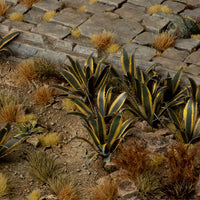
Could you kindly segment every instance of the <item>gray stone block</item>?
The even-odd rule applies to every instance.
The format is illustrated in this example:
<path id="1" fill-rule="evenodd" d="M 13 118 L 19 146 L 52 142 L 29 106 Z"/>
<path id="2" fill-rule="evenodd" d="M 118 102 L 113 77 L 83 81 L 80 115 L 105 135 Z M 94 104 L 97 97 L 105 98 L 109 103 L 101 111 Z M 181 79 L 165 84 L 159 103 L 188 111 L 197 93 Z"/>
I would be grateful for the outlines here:
<path id="1" fill-rule="evenodd" d="M 30 11 L 27 12 L 24 16 L 25 21 L 26 21 L 33 24 L 37 24 L 41 22 L 42 20 L 43 22 L 43 17 L 45 13 L 46 12 L 40 9 L 36 8 L 33 7 Z"/>
<path id="2" fill-rule="evenodd" d="M 58 39 L 61 39 L 65 37 L 70 34 L 70 28 L 59 24 L 47 22 L 42 22 L 37 25 L 37 27 L 35 27 L 31 30 L 34 32 L 45 35 Z"/>
<path id="3" fill-rule="evenodd" d="M 94 58 L 97 58 L 98 56 L 98 51 L 95 49 L 91 47 L 82 46 L 80 45 L 76 45 L 73 50 L 75 53 L 83 54 L 87 56 L 91 55 L 92 54 Z"/>
<path id="4" fill-rule="evenodd" d="M 11 28 L 17 28 L 18 30 L 29 31 L 34 27 L 34 25 L 29 23 L 18 21 L 9 20 L 5 20 L 2 24 L 9 26 Z"/>
<path id="5" fill-rule="evenodd" d="M 196 17 L 200 17 L 200 6 L 199 8 L 191 9 L 193 10 L 187 9 L 183 12 L 182 11 L 181 15 L 186 16 L 188 16 L 195 19 Z"/>
<path id="6" fill-rule="evenodd" d="M 128 2 L 136 5 L 142 6 L 148 8 L 157 4 L 162 4 L 160 3 L 164 0 L 147 0 L 149 1 L 143 0 L 128 0 Z"/>
<path id="7" fill-rule="evenodd" d="M 98 0 L 98 2 L 104 3 L 109 5 L 113 5 L 117 7 L 120 6 L 118 5 L 122 3 L 126 1 L 124 0 Z"/>
<path id="8" fill-rule="evenodd" d="M 56 9 L 60 8 L 61 5 L 58 1 L 54 0 L 44 0 L 40 1 L 34 4 L 33 5 L 32 7 L 38 8 L 45 11 L 49 11 L 58 10 Z"/>
<path id="9" fill-rule="evenodd" d="M 10 31 L 10 30 L 9 26 L 1 24 L 0 25 L 0 33 L 1 37 L 2 37 Z"/>
<path id="10" fill-rule="evenodd" d="M 17 6 L 12 7 L 8 10 L 7 15 L 11 14 L 11 13 L 15 12 L 23 14 L 29 10 L 30 9 L 25 6 L 26 5 L 20 4 L 15 5 Z"/>
<path id="11" fill-rule="evenodd" d="M 64 51 L 72 51 L 73 43 L 73 42 L 62 40 L 57 40 L 55 41 L 54 42 L 54 46 L 55 50 L 66 52 Z"/>
<path id="12" fill-rule="evenodd" d="M 190 65 L 186 68 L 185 72 L 195 76 L 199 76 L 200 74 L 200 65 L 190 64 L 192 65 Z"/>
<path id="13" fill-rule="evenodd" d="M 18 1 L 19 0 L 6 0 L 4 1 L 8 4 L 14 5 L 17 5 Z"/>
<path id="14" fill-rule="evenodd" d="M 184 62 L 193 64 L 200 65 L 200 49 L 198 50 L 195 52 L 194 52 L 187 57 L 184 61 Z"/>
<path id="15" fill-rule="evenodd" d="M 200 45 L 200 40 L 192 38 L 188 38 L 190 39 L 177 39 L 175 42 L 174 46 L 179 49 L 186 50 L 190 52 L 198 46 Z"/>
<path id="16" fill-rule="evenodd" d="M 87 20 L 90 16 L 89 14 L 78 12 L 77 11 L 72 9 L 73 8 L 66 8 L 64 9 L 58 14 L 52 18 L 51 19 L 50 21 L 53 22 L 59 23 L 73 28 L 78 26 Z"/>
<path id="17" fill-rule="evenodd" d="M 137 36 L 136 37 L 136 38 L 132 41 L 141 45 L 153 45 L 151 44 L 155 43 L 155 37 L 156 35 L 154 33 L 150 32 L 144 32 L 142 33 Z"/>
<path id="18" fill-rule="evenodd" d="M 162 5 L 166 6 L 171 9 L 174 14 L 176 14 L 184 10 L 185 6 L 184 4 L 177 2 L 169 1 L 165 1 Z"/>
<path id="19" fill-rule="evenodd" d="M 136 49 L 134 54 L 135 58 L 136 59 L 150 61 L 156 54 L 156 50 L 152 48 L 144 46 L 138 46 Z"/>
<path id="20" fill-rule="evenodd" d="M 174 48 L 169 48 L 163 52 L 162 57 L 163 57 L 174 60 L 180 61 L 184 61 L 187 56 L 189 55 L 189 52 L 188 51 L 178 50 Z"/>

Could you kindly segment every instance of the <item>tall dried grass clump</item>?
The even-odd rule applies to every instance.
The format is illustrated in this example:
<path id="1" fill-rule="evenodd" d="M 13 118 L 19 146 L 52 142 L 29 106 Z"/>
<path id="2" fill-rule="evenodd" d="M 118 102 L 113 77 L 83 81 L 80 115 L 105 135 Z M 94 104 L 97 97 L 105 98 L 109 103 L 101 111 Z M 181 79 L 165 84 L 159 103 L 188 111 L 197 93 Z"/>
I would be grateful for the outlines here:
<path id="1" fill-rule="evenodd" d="M 0 199 L 2 199 L 8 194 L 8 190 L 7 179 L 1 172 L 0 175 Z"/>
<path id="2" fill-rule="evenodd" d="M 158 34 L 155 39 L 154 47 L 159 50 L 163 51 L 170 47 L 174 44 L 175 41 L 174 36 L 169 34 L 165 32 Z"/>
<path id="3" fill-rule="evenodd" d="M 43 86 L 37 89 L 36 90 L 33 95 L 33 98 L 35 103 L 43 106 L 48 104 L 53 98 L 53 97 L 55 94 L 55 90 L 51 88 L 50 88 L 46 85 Z"/>
<path id="4" fill-rule="evenodd" d="M 89 199 L 94 200 L 113 200 L 117 199 L 118 193 L 118 184 L 111 178 L 110 177 L 108 181 L 104 181 L 104 182 L 94 187 L 90 190 L 91 192 L 90 196 L 91 198 Z"/>
<path id="5" fill-rule="evenodd" d="M 29 200 L 39 200 L 41 196 L 41 191 L 39 190 L 34 190 L 29 194 L 28 199 Z"/>
<path id="6" fill-rule="evenodd" d="M 28 8 L 32 7 L 33 4 L 38 2 L 42 0 L 21 0 L 19 1 L 22 5 L 23 4 Z"/>
<path id="7" fill-rule="evenodd" d="M 114 38 L 111 32 L 108 32 L 104 30 L 101 34 L 96 34 L 92 35 L 91 40 L 90 40 L 93 45 L 94 43 L 94 47 L 99 50 L 106 50 L 112 43 L 113 45 L 114 39 Z"/>
<path id="8" fill-rule="evenodd" d="M 78 38 L 79 37 L 81 36 L 81 33 L 79 29 L 78 28 L 74 28 L 72 29 L 71 30 L 71 35 Z"/>
<path id="9" fill-rule="evenodd" d="M 49 11 L 44 14 L 43 19 L 44 21 L 49 22 L 51 18 L 55 16 L 56 14 L 56 12 L 54 11 Z"/>
<path id="10" fill-rule="evenodd" d="M 61 173 L 62 169 L 61 165 L 57 162 L 55 157 L 45 152 L 38 152 L 40 151 L 29 154 L 27 157 L 27 164 L 30 174 L 35 178 L 39 180 L 44 183 L 48 183 L 48 181 L 57 176 Z"/>
<path id="11" fill-rule="evenodd" d="M 177 146 L 172 146 L 170 150 L 168 152 L 168 158 L 167 160 L 169 168 L 169 172 L 168 177 L 163 187 L 163 192 L 167 194 L 169 197 L 173 197 L 176 199 L 184 199 L 190 197 L 191 194 L 194 193 L 195 189 L 195 184 L 196 186 L 198 176 L 197 171 L 197 166 L 195 161 L 195 157 L 197 153 L 197 148 L 195 147 L 191 150 L 190 151 L 189 146 L 185 146 L 184 144 L 180 142 Z"/>
<path id="12" fill-rule="evenodd" d="M 54 132 L 55 133 L 49 133 L 45 135 L 41 134 L 37 136 L 39 140 L 40 143 L 44 146 L 53 146 L 59 143 L 61 140 L 60 135 L 59 137 L 58 133 Z"/>
<path id="13" fill-rule="evenodd" d="M 79 196 L 77 192 L 76 187 L 72 184 L 69 183 L 64 185 L 63 184 L 62 188 L 58 194 L 58 199 L 61 200 L 78 200 L 79 198 Z"/>
<path id="14" fill-rule="evenodd" d="M 4 16 L 5 15 L 9 8 L 10 7 L 6 4 L 5 0 L 0 0 L 0 16 Z"/>
<path id="15" fill-rule="evenodd" d="M 172 10 L 166 6 L 160 5 L 153 5 L 155 6 L 151 6 L 148 10 L 148 13 L 151 14 L 153 14 L 159 11 L 164 12 L 170 14 L 172 13 Z"/>
<path id="16" fill-rule="evenodd" d="M 150 159 L 148 155 L 150 153 L 144 147 L 140 145 L 134 140 L 133 141 L 133 148 L 131 144 L 131 146 L 125 147 L 122 145 L 121 145 L 116 157 L 114 161 L 117 165 L 123 169 L 127 170 L 127 171 L 132 178 L 135 179 L 136 175 L 144 173 L 148 166 L 148 164 L 150 161 Z"/>

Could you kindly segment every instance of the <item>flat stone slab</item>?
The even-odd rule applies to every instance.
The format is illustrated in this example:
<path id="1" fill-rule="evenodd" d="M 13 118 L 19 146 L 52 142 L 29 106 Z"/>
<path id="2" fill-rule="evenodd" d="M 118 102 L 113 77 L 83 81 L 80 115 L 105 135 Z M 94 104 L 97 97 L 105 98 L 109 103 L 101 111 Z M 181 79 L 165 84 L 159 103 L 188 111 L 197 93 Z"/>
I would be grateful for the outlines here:
<path id="1" fill-rule="evenodd" d="M 200 17 L 200 7 L 198 8 L 196 8 L 192 10 L 188 9 L 187 9 L 182 13 L 181 14 L 181 15 L 186 16 L 188 16 L 195 19 L 196 17 Z M 193 5 L 192 3 L 191 5 Z"/>
<path id="2" fill-rule="evenodd" d="M 144 17 L 145 13 L 145 9 L 144 7 L 136 6 L 132 4 L 128 3 L 125 3 L 121 8 L 116 10 L 115 13 L 119 14 L 122 18 L 126 19 L 130 19 L 138 22 L 142 20 Z"/>
<path id="3" fill-rule="evenodd" d="M 196 76 L 200 75 L 200 65 L 198 65 L 192 64 L 188 66 L 185 71 L 186 72 L 192 75 Z"/>
<path id="4" fill-rule="evenodd" d="M 154 33 L 150 32 L 144 32 L 142 33 L 137 36 L 136 37 L 136 38 L 132 41 L 141 45 L 153 45 L 151 44 L 155 43 L 155 39 L 156 35 Z"/>
<path id="5" fill-rule="evenodd" d="M 22 14 L 23 14 L 29 10 L 30 9 L 25 6 L 26 5 L 21 4 L 19 4 L 15 6 L 10 8 L 7 13 L 7 15 L 12 14 L 10 13 L 16 12 Z"/>
<path id="6" fill-rule="evenodd" d="M 150 32 L 158 33 L 168 24 L 170 20 L 168 18 L 164 18 L 160 16 L 154 15 L 150 16 L 152 15 L 146 15 L 143 20 L 143 24 L 146 28 L 147 31 L 152 31 Z"/>
<path id="7" fill-rule="evenodd" d="M 55 41 L 54 42 L 54 49 L 56 50 L 65 52 L 66 50 L 71 51 L 72 51 L 73 46 L 73 42 L 62 40 L 57 40 Z"/>
<path id="8" fill-rule="evenodd" d="M 156 54 L 156 50 L 152 48 L 144 46 L 140 46 L 138 47 L 137 47 L 134 53 L 135 59 L 143 60 L 148 61 L 150 61 Z"/>
<path id="9" fill-rule="evenodd" d="M 16 5 L 18 2 L 18 0 L 6 0 L 4 1 L 8 4 Z"/>
<path id="10" fill-rule="evenodd" d="M 149 1 L 143 0 L 128 0 L 129 3 L 132 3 L 136 5 L 142 6 L 148 8 L 155 5 L 160 4 L 162 4 L 160 3 L 164 0 L 147 0 Z"/>
<path id="11" fill-rule="evenodd" d="M 75 53 L 83 54 L 88 56 L 92 54 L 93 56 L 93 57 L 97 58 L 98 56 L 98 51 L 95 49 L 91 47 L 82 46 L 80 45 L 76 45 L 73 50 Z"/>
<path id="12" fill-rule="evenodd" d="M 113 5 L 117 7 L 120 6 L 118 5 L 122 3 L 126 1 L 124 0 L 98 0 L 98 2 L 104 3 L 109 5 Z"/>
<path id="13" fill-rule="evenodd" d="M 34 32 L 45 35 L 55 38 L 57 38 L 61 39 L 65 37 L 70 34 L 70 30 L 71 30 L 70 28 L 59 24 L 48 22 L 43 22 L 39 24 L 38 23 L 37 27 L 35 27 L 31 30 Z"/>
<path id="14" fill-rule="evenodd" d="M 2 24 L 9 26 L 11 28 L 17 28 L 18 30 L 29 31 L 34 27 L 34 25 L 29 23 L 18 21 L 9 20 L 5 20 Z"/>
<path id="15" fill-rule="evenodd" d="M 188 63 L 197 64 L 195 65 L 200 65 L 200 49 L 199 49 L 195 52 L 194 52 L 187 57 L 184 62 Z"/>
<path id="16" fill-rule="evenodd" d="M 81 34 L 87 37 L 91 37 L 94 34 L 98 34 L 102 33 L 103 30 L 109 31 L 113 33 L 116 39 L 116 42 L 123 43 L 128 41 L 132 39 L 138 34 L 143 31 L 143 28 L 139 23 L 132 21 L 121 19 L 117 14 L 109 13 L 99 13 L 94 15 L 79 27 Z"/>
<path id="17" fill-rule="evenodd" d="M 184 10 L 185 6 L 184 4 L 176 2 L 170 1 L 166 1 L 161 5 L 164 5 L 171 9 L 174 14 L 176 14 Z"/>
<path id="18" fill-rule="evenodd" d="M 177 39 L 175 42 L 174 46 L 179 49 L 186 50 L 190 52 L 195 48 L 200 45 L 200 40 L 192 38 L 188 38 L 190 39 Z"/>
<path id="19" fill-rule="evenodd" d="M 58 14 L 52 18 L 51 19 L 50 21 L 53 22 L 59 23 L 64 25 L 66 26 L 73 27 L 73 28 L 78 26 L 87 20 L 90 16 L 90 15 L 86 13 L 78 12 L 77 11 L 72 9 L 73 8 L 66 8 L 64 9 Z"/>
<path id="20" fill-rule="evenodd" d="M 41 22 L 42 20 L 43 22 L 43 17 L 45 13 L 45 11 L 37 8 L 35 8 L 34 7 L 24 15 L 25 22 L 26 21 L 33 24 L 37 24 Z"/>
<path id="21" fill-rule="evenodd" d="M 43 0 L 41 1 L 40 1 L 36 3 L 34 3 L 32 7 L 38 8 L 45 11 L 52 11 L 56 10 L 61 7 L 61 3 L 59 1 L 53 0 Z"/>
<path id="22" fill-rule="evenodd" d="M 162 58 L 163 57 L 174 60 L 180 61 L 184 61 L 185 59 L 189 54 L 189 52 L 187 51 L 182 50 L 178 50 L 174 48 L 170 48 L 166 49 L 162 54 Z"/>

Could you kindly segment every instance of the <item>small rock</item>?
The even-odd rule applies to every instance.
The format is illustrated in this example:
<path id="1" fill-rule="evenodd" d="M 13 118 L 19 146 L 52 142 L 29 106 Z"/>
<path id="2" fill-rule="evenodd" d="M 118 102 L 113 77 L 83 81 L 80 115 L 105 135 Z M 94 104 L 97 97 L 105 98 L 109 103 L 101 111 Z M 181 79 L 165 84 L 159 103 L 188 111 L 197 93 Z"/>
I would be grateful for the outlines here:
<path id="1" fill-rule="evenodd" d="M 39 145 L 39 141 L 37 137 L 38 136 L 32 135 L 34 136 L 30 136 L 26 141 L 27 142 L 30 144 L 31 144 L 35 147 L 38 147 Z"/>
<path id="2" fill-rule="evenodd" d="M 113 162 L 106 162 L 104 166 L 104 169 L 108 172 L 113 172 L 117 170 L 117 165 Z"/>
<path id="3" fill-rule="evenodd" d="M 46 195 L 42 197 L 38 200 L 58 200 L 58 198 L 54 195 Z"/>

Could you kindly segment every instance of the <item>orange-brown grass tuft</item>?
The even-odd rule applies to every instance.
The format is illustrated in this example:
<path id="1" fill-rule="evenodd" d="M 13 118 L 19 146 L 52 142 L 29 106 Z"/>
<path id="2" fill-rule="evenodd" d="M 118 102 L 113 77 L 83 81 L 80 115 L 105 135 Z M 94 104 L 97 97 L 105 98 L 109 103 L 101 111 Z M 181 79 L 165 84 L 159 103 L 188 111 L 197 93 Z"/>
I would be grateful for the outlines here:
<path id="1" fill-rule="evenodd" d="M 91 189 L 91 198 L 89 199 L 94 200 L 113 200 L 117 199 L 118 193 L 118 186 L 116 182 L 117 181 L 114 181 L 111 177 L 108 181 L 104 181 L 104 182 L 96 186 Z"/>
<path id="2" fill-rule="evenodd" d="M 39 104 L 40 105 L 45 105 L 49 103 L 53 98 L 53 97 L 55 94 L 55 90 L 51 88 L 47 88 L 49 87 L 45 85 L 37 89 L 34 93 L 34 99 L 35 103 Z"/>
<path id="3" fill-rule="evenodd" d="M 5 0 L 0 0 L 0 16 L 4 16 L 9 8 L 9 7 L 5 2 Z"/>
<path id="4" fill-rule="evenodd" d="M 194 148 L 190 150 L 189 147 L 180 142 L 176 147 L 172 146 L 168 153 L 168 158 L 167 160 L 169 168 L 169 172 L 168 179 L 165 183 L 163 187 L 163 191 L 169 196 L 172 197 L 172 196 L 176 199 L 182 198 L 181 199 L 187 198 L 193 193 L 195 189 L 195 185 L 197 181 L 197 172 L 196 168 L 195 157 L 197 153 L 197 149 L 195 146 Z"/>
<path id="5" fill-rule="evenodd" d="M 150 161 L 150 158 L 148 157 L 149 151 L 147 151 L 144 147 L 140 145 L 134 140 L 133 141 L 133 147 L 131 146 L 126 147 L 126 148 L 122 145 L 120 146 L 119 153 L 117 153 L 117 155 L 114 161 L 117 165 L 118 166 L 128 171 L 129 175 L 133 178 L 138 174 L 142 174 L 147 168 Z"/>
<path id="6" fill-rule="evenodd" d="M 17 122 L 19 118 L 24 115 L 24 113 L 20 106 L 18 105 L 7 105 L 3 106 L 0 110 L 0 121 L 3 122 L 7 122 L 11 123 L 13 122 Z"/>
<path id="7" fill-rule="evenodd" d="M 67 184 L 65 185 L 64 185 L 60 192 L 59 191 L 58 198 L 60 200 L 77 200 L 78 198 L 78 196 L 75 186 L 71 184 Z"/>
<path id="8" fill-rule="evenodd" d="M 35 71 L 35 63 L 33 59 L 28 59 L 23 61 L 17 65 L 16 73 L 15 75 L 18 83 L 20 84 L 24 84 L 31 81 L 36 79 L 37 77 L 37 75 Z"/>
<path id="9" fill-rule="evenodd" d="M 108 32 L 104 30 L 101 34 L 95 34 L 92 36 L 90 41 L 92 42 L 90 43 L 93 43 L 96 49 L 101 50 L 106 50 L 112 43 L 113 45 L 114 39 L 114 38 L 111 32 Z"/>
<path id="10" fill-rule="evenodd" d="M 154 47 L 159 50 L 163 51 L 170 47 L 174 44 L 175 41 L 174 36 L 171 35 L 165 32 L 158 34 L 155 39 Z"/>
<path id="11" fill-rule="evenodd" d="M 41 0 L 20 0 L 20 3 L 24 4 L 27 8 L 29 8 L 35 3 L 39 2 Z"/>

